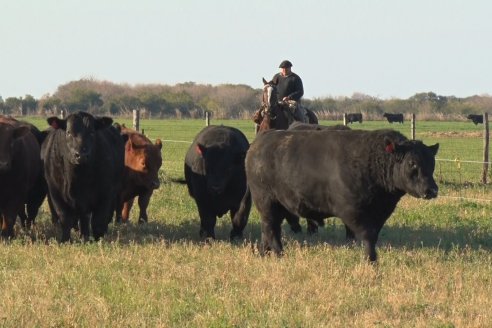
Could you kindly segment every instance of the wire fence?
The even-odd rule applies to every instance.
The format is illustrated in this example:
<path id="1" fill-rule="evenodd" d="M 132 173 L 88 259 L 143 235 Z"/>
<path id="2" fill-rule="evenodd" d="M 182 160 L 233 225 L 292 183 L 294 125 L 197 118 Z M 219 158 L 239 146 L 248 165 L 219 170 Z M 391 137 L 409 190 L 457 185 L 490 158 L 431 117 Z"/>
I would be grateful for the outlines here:
<path id="1" fill-rule="evenodd" d="M 416 139 L 422 140 L 426 145 L 441 144 L 436 158 L 435 179 L 440 188 L 439 197 L 453 201 L 460 199 L 468 201 L 485 202 L 492 202 L 492 173 L 489 169 L 491 162 L 483 160 L 484 152 L 484 139 L 482 127 L 469 126 L 463 131 L 455 131 L 451 127 L 448 131 L 447 127 L 434 128 L 431 122 L 418 122 L 417 127 Z M 182 138 L 170 138 L 162 140 L 164 144 L 163 151 L 163 168 L 165 176 L 172 179 L 180 179 L 184 177 L 184 158 L 192 140 L 184 131 L 175 131 L 175 135 Z M 374 121 L 361 124 L 353 124 L 352 128 L 368 129 L 391 128 L 398 130 L 409 137 L 411 133 L 408 125 L 390 125 L 383 121 Z M 246 135 L 250 141 L 254 141 L 254 125 L 249 121 L 246 125 L 238 126 Z M 206 124 L 202 124 L 195 129 L 197 134 Z M 221 124 L 233 126 L 236 122 L 232 121 Z M 484 169 L 486 169 L 486 183 L 483 183 Z M 334 125 L 333 121 L 326 125 Z M 214 125 L 219 122 L 210 122 Z"/>

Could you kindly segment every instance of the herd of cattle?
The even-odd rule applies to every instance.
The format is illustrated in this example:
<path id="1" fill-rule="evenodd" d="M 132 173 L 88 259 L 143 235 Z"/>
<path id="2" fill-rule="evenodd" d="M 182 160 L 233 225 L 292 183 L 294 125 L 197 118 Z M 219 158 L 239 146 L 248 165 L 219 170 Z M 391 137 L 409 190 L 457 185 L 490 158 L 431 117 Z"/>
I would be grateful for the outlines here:
<path id="1" fill-rule="evenodd" d="M 159 186 L 158 172 L 162 164 L 161 151 L 162 144 L 159 139 L 154 144 L 147 138 L 138 132 L 113 123 L 112 119 L 107 117 L 96 117 L 84 112 L 78 112 L 69 115 L 65 120 L 54 117 L 48 118 L 49 128 L 42 132 L 31 124 L 0 115 L 0 218 L 2 229 L 1 234 L 2 238 L 14 238 L 14 225 L 18 215 L 21 219 L 21 225 L 28 227 L 32 224 L 43 201 L 47 198 L 53 222 L 58 222 L 62 228 L 61 241 L 69 241 L 72 227 L 79 229 L 84 241 L 89 239 L 91 228 L 93 236 L 96 240 L 104 236 L 115 212 L 117 220 L 127 220 L 134 198 L 138 196 L 140 209 L 140 220 L 147 221 L 146 209 L 154 189 Z"/>
<path id="2" fill-rule="evenodd" d="M 240 130 L 226 126 L 208 126 L 197 135 L 188 150 L 184 162 L 184 174 L 189 193 L 196 203 L 200 220 L 200 235 L 204 238 L 215 238 L 214 230 L 217 218 L 230 211 L 232 223 L 231 239 L 242 237 L 253 202 L 261 217 L 261 253 L 272 252 L 279 255 L 283 252 L 281 237 L 281 224 L 285 218 L 295 232 L 300 230 L 299 217 L 307 218 L 309 232 L 314 233 L 327 217 L 338 217 L 344 222 L 347 239 L 356 238 L 364 243 L 366 258 L 376 261 L 376 245 L 381 228 L 392 213 L 400 199 L 407 193 L 418 198 L 429 199 L 437 197 L 438 187 L 433 178 L 435 158 L 439 145 L 427 146 L 420 141 L 409 140 L 397 131 L 386 129 L 372 131 L 354 130 L 342 125 L 329 127 L 313 124 L 294 123 L 288 130 L 272 130 L 259 133 L 251 145 Z M 91 228 L 94 239 L 100 239 L 106 232 L 115 212 L 117 221 L 126 221 L 134 198 L 139 197 L 140 221 L 147 222 L 146 209 L 153 191 L 159 187 L 158 172 L 162 164 L 160 139 L 153 143 L 142 134 L 113 123 L 111 118 L 93 116 L 84 112 L 69 114 L 65 120 L 54 117 L 48 119 L 49 128 L 42 132 L 32 125 L 7 117 L 0 117 L 0 205 L 3 237 L 13 237 L 16 217 L 20 216 L 22 225 L 28 226 L 32 223 L 46 194 L 53 222 L 59 222 L 62 228 L 61 241 L 69 241 L 72 228 L 78 228 L 84 240 L 89 240 Z"/>

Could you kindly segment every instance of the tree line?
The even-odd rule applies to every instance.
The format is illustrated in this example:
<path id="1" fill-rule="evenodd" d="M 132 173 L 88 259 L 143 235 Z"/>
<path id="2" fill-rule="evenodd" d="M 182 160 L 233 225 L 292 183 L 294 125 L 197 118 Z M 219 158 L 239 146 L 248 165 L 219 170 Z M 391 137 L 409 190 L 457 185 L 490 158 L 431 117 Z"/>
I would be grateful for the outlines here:
<path id="1" fill-rule="evenodd" d="M 141 114 L 147 118 L 202 118 L 205 112 L 211 112 L 213 117 L 221 119 L 234 118 L 249 118 L 260 107 L 262 89 L 240 84 L 225 84 L 214 86 L 190 82 L 173 85 L 150 84 L 136 85 L 120 84 L 92 79 L 80 79 L 59 86 L 54 94 L 48 94 L 36 100 L 33 96 L 0 98 L 0 113 L 17 116 L 32 115 L 50 116 L 59 115 L 62 110 L 69 112 L 80 110 L 87 111 L 96 115 L 130 116 L 134 109 L 140 109 Z M 422 92 L 406 99 L 381 99 L 360 93 L 355 93 L 349 97 L 331 97 L 308 99 L 303 99 L 303 105 L 314 111 L 320 119 L 340 120 L 344 113 L 362 113 L 366 119 L 382 119 L 383 113 L 415 113 L 420 119 L 447 120 L 462 119 L 469 114 L 480 114 L 492 110 L 492 97 L 488 95 L 475 95 L 465 98 L 438 95 L 433 92 Z"/>

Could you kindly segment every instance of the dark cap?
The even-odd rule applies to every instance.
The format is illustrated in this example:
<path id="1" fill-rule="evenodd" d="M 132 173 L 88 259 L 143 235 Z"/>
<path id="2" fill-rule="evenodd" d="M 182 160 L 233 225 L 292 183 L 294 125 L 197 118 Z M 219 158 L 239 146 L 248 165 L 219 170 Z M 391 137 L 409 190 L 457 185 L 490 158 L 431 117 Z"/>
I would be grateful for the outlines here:
<path id="1" fill-rule="evenodd" d="M 291 62 L 287 60 L 285 60 L 281 62 L 279 66 L 279 68 L 288 68 L 293 66 Z"/>

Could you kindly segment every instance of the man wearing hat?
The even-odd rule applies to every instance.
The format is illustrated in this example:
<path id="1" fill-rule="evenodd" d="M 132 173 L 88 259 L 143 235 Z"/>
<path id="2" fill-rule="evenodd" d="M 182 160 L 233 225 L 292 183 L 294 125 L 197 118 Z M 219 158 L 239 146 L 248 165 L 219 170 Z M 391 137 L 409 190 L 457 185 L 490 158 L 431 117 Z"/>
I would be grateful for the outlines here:
<path id="1" fill-rule="evenodd" d="M 280 72 L 274 75 L 272 82 L 276 84 L 278 95 L 278 99 L 283 101 L 289 104 L 289 108 L 292 108 L 295 119 L 302 122 L 307 122 L 307 118 L 303 110 L 300 105 L 300 100 L 304 93 L 303 88 L 303 84 L 301 78 L 296 74 L 291 71 L 292 64 L 289 60 L 284 60 L 279 64 Z"/>

